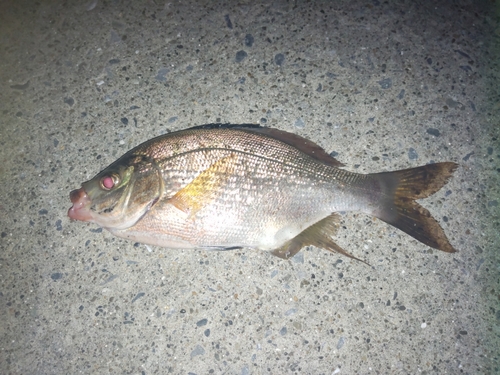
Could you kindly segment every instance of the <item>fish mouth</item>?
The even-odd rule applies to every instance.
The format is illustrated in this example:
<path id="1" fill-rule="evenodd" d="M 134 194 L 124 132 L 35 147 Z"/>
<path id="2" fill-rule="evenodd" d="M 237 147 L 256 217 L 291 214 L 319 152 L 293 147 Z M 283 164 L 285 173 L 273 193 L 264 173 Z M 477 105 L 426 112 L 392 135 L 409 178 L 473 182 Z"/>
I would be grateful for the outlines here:
<path id="1" fill-rule="evenodd" d="M 88 209 L 89 204 L 92 202 L 83 188 L 79 188 L 81 189 L 74 190 L 70 192 L 70 199 L 73 205 L 68 211 L 68 215 L 71 219 L 75 220 L 84 221 L 91 221 L 92 219 L 90 211 Z"/>

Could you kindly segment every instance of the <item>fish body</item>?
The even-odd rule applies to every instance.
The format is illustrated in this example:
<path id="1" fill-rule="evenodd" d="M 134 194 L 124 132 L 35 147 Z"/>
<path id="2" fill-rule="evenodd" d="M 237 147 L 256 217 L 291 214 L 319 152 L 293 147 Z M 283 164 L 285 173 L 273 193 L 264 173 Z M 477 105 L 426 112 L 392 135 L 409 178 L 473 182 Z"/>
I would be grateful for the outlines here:
<path id="1" fill-rule="evenodd" d="M 149 140 L 131 150 L 69 195 L 73 205 L 68 212 L 69 218 L 97 223 L 117 236 L 148 244 L 171 248 L 194 248 L 217 249 L 253 248 L 268 251 L 282 258 L 290 258 L 304 246 L 311 245 L 353 257 L 334 242 L 332 237 L 339 228 L 339 212 L 346 211 L 362 212 L 379 218 L 399 228 L 429 246 L 448 252 L 455 252 L 442 229 L 429 212 L 414 200 L 433 194 L 444 185 L 457 167 L 455 163 L 445 162 L 399 171 L 368 174 L 358 174 L 341 169 L 342 164 L 312 142 L 296 135 L 279 130 L 247 125 L 225 126 L 214 124 L 178 131 Z"/>

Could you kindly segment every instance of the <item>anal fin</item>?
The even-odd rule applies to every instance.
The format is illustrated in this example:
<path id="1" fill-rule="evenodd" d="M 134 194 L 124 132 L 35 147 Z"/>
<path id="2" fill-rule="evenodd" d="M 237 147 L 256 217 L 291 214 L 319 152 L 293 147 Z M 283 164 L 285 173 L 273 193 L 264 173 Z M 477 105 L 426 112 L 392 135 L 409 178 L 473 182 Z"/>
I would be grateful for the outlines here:
<path id="1" fill-rule="evenodd" d="M 285 244 L 271 252 L 274 255 L 283 259 L 289 259 L 299 252 L 305 246 L 311 245 L 333 252 L 339 253 L 348 257 L 362 262 L 370 266 L 368 263 L 354 256 L 343 249 L 332 240 L 331 236 L 335 234 L 340 226 L 340 215 L 338 214 L 334 213 L 308 227 L 298 235 L 285 243 Z"/>

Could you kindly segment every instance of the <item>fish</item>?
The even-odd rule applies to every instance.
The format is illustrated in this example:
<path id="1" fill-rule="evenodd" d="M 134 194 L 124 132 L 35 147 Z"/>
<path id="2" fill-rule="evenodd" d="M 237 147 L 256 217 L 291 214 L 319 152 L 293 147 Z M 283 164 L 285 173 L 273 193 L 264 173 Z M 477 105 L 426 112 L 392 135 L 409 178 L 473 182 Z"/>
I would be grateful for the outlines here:
<path id="1" fill-rule="evenodd" d="M 221 124 L 207 124 L 158 136 L 133 148 L 70 194 L 72 205 L 68 212 L 69 219 L 95 223 L 115 235 L 140 243 L 174 249 L 230 250 L 247 248 L 265 251 L 283 259 L 289 259 L 306 246 L 312 246 L 362 261 L 334 242 L 334 236 L 340 229 L 341 213 L 352 211 L 373 216 L 399 229 L 427 246 L 449 253 L 455 252 L 443 229 L 429 211 L 416 201 L 436 193 L 445 185 L 458 167 L 455 162 L 440 162 L 402 170 L 364 174 L 354 173 L 341 168 L 345 166 L 315 143 L 298 135 L 281 130 L 250 124 L 235 125 Z"/>

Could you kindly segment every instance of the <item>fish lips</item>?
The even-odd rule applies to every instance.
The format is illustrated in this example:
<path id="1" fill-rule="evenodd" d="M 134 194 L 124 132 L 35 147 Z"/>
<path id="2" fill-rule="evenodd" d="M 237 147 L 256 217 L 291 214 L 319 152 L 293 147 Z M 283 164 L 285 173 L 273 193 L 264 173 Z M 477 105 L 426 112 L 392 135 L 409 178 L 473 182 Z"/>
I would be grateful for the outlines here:
<path id="1" fill-rule="evenodd" d="M 73 205 L 68 211 L 68 215 L 72 220 L 87 221 L 91 221 L 92 219 L 90 212 L 87 207 L 91 203 L 91 199 L 90 199 L 85 191 L 82 186 L 82 188 L 76 190 L 70 191 L 70 199 Z"/>

